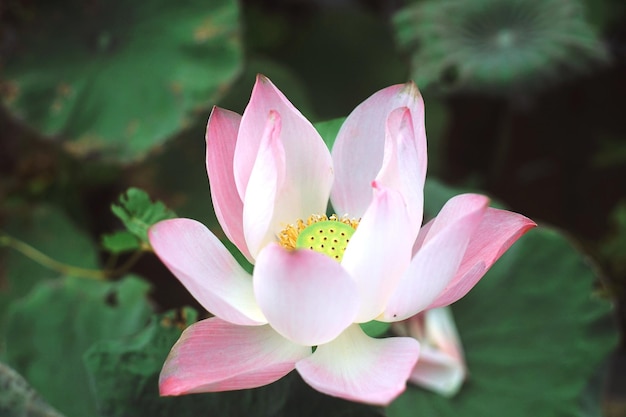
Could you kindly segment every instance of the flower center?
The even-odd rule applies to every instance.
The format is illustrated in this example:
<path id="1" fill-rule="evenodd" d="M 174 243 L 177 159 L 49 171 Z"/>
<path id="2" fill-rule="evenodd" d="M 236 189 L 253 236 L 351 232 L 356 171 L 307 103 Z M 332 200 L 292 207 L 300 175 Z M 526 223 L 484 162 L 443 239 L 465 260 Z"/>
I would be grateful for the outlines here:
<path id="1" fill-rule="evenodd" d="M 340 262 L 347 246 L 359 223 L 359 220 L 344 217 L 338 218 L 335 214 L 328 217 L 324 215 L 312 215 L 305 221 L 298 219 L 295 225 L 289 225 L 279 233 L 279 243 L 284 247 L 291 250 L 296 249 L 309 249 L 326 255 Z"/>

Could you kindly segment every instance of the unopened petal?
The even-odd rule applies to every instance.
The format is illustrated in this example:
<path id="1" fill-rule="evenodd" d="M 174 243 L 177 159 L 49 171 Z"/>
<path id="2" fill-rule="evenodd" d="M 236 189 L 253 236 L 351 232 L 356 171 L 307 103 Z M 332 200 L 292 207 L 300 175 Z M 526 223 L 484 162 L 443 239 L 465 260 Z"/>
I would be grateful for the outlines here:
<path id="1" fill-rule="evenodd" d="M 356 285 L 350 276 L 339 263 L 327 256 L 307 249 L 289 251 L 276 244 L 269 244 L 259 255 L 254 273 L 254 290 L 258 303 L 268 321 L 274 329 L 289 340 L 303 345 L 312 346 L 326 343 L 333 339 L 354 321 L 358 307 L 358 294 Z"/>
<path id="2" fill-rule="evenodd" d="M 311 124 L 265 76 L 258 76 L 248 105 L 243 114 L 238 137 L 234 160 L 235 180 L 242 200 L 246 201 L 245 193 L 252 189 L 248 184 L 261 145 L 263 133 L 270 112 L 276 112 L 281 117 L 280 141 L 285 151 L 285 177 L 286 183 L 277 197 L 277 204 L 281 211 L 276 213 L 285 225 L 299 218 L 304 219 L 312 214 L 325 212 L 334 176 L 331 156 L 319 134 Z"/>
<path id="3" fill-rule="evenodd" d="M 267 323 L 254 298 L 251 277 L 237 262 L 217 238 L 202 224 L 194 220 L 181 218 L 161 221 L 149 229 L 150 242 L 156 254 L 202 306 L 215 315 L 231 323 L 247 325 L 257 325 Z"/>
<path id="4" fill-rule="evenodd" d="M 484 275 L 489 269 L 509 248 L 517 240 L 536 225 L 533 221 L 519 214 L 504 210 L 489 208 L 486 212 L 476 231 L 472 234 L 467 249 L 460 266 L 453 280 L 429 308 L 434 308 L 451 304 L 466 295 Z"/>
<path id="5" fill-rule="evenodd" d="M 247 248 L 243 231 L 243 202 L 237 190 L 234 177 L 233 165 L 234 153 L 241 116 L 236 113 L 216 107 L 214 107 L 208 122 L 206 132 L 206 165 L 210 186 L 211 196 L 216 216 L 224 232 L 230 241 L 234 243 L 249 261 L 253 261 Z"/>
<path id="6" fill-rule="evenodd" d="M 410 262 L 412 242 L 415 238 L 407 225 L 409 221 L 403 198 L 398 192 L 382 187 L 374 182 L 374 200 L 364 215 L 345 252 L 342 264 L 355 280 L 359 288 L 360 302 L 360 309 L 355 322 L 367 322 L 375 318 L 384 310 L 385 306 L 404 270 Z"/>
<path id="7" fill-rule="evenodd" d="M 271 383 L 281 378 L 293 370 L 297 361 L 311 354 L 310 348 L 296 345 L 281 337 L 268 326 L 240 326 L 229 323 L 217 318 L 210 318 L 194 324 L 185 330 L 165 361 L 160 377 L 159 386 L 161 395 L 169 396 L 205 392 L 212 392 L 260 387 Z"/>
<path id="8" fill-rule="evenodd" d="M 359 217 L 364 214 L 372 199 L 370 184 L 377 176 L 382 166 L 384 152 L 387 120 L 392 111 L 399 108 L 409 108 L 414 132 L 413 137 L 419 158 L 419 170 L 421 178 L 426 174 L 426 139 L 424 125 L 424 109 L 422 97 L 413 82 L 402 85 L 395 85 L 379 91 L 360 104 L 348 117 L 340 129 L 332 151 L 336 179 L 331 198 L 336 212 L 342 214 L 348 213 L 350 216 Z"/>
<path id="9" fill-rule="evenodd" d="M 416 314 L 430 305 L 454 278 L 466 250 L 470 237 L 478 226 L 486 210 L 489 200 L 483 196 L 472 194 L 464 194 L 451 198 L 442 209 L 439 215 L 430 227 L 422 245 L 414 256 L 390 299 L 381 320 L 386 321 L 394 321 L 403 320 Z"/>
<path id="10" fill-rule="evenodd" d="M 358 325 L 353 325 L 332 342 L 318 347 L 313 355 L 298 362 L 296 368 L 304 380 L 315 389 L 326 394 L 349 400 L 379 405 L 387 405 L 405 390 L 407 380 L 418 358 L 419 352 L 419 344 L 414 338 L 397 337 L 381 339 L 375 339 L 365 335 Z"/>

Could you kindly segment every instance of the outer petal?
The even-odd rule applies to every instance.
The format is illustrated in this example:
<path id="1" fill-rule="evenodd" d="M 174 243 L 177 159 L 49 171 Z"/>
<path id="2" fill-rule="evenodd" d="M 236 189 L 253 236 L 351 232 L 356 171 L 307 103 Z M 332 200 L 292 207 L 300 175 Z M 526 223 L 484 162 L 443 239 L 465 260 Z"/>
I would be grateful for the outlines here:
<path id="1" fill-rule="evenodd" d="M 419 356 L 419 344 L 414 338 L 397 338 L 375 339 L 365 335 L 358 325 L 353 325 L 331 343 L 319 346 L 313 355 L 298 362 L 296 368 L 305 381 L 315 389 L 326 394 L 350 400 L 380 405 L 387 405 L 405 389 L 406 381 Z"/>
<path id="2" fill-rule="evenodd" d="M 386 321 L 399 321 L 412 316 L 424 309 L 436 299 L 455 276 L 468 244 L 470 237 L 479 224 L 486 210 L 489 199 L 483 196 L 472 194 L 464 194 L 451 198 L 442 209 L 439 215 L 430 228 L 422 246 L 414 257 L 390 299 L 381 320 Z"/>
<path id="3" fill-rule="evenodd" d="M 420 358 L 409 378 L 411 382 L 444 396 L 449 397 L 453 396 L 459 391 L 466 376 L 466 369 L 462 361 L 440 350 L 423 345 Z"/>
<path id="4" fill-rule="evenodd" d="M 202 224 L 194 220 L 180 218 L 160 222 L 150 228 L 149 233 L 150 242 L 156 254 L 202 306 L 215 315 L 234 324 L 251 325 L 265 324 L 266 321 L 254 298 L 251 277 L 240 266 L 218 239 Z"/>
<path id="5" fill-rule="evenodd" d="M 422 223 L 423 211 L 423 190 L 425 178 L 425 172 L 423 168 L 426 162 L 421 160 L 419 151 L 426 151 L 418 149 L 418 142 L 415 138 L 416 131 L 413 125 L 410 108 L 402 107 L 392 111 L 387 120 L 384 154 L 382 167 L 377 177 L 377 182 L 389 188 L 396 190 L 401 193 L 406 203 L 410 221 L 405 227 L 409 226 L 415 239 Z"/>
<path id="6" fill-rule="evenodd" d="M 318 133 L 311 124 L 266 77 L 258 76 L 250 101 L 243 115 L 239 131 L 234 160 L 235 179 L 240 196 L 245 201 L 244 195 L 250 188 L 248 184 L 261 142 L 262 133 L 270 112 L 274 111 L 280 115 L 282 122 L 279 139 L 284 148 L 286 165 L 285 169 L 287 184 L 282 190 L 283 194 L 278 196 L 281 206 L 281 220 L 285 224 L 293 222 L 299 218 L 305 219 L 313 213 L 324 213 L 326 208 L 334 176 L 331 157 L 329 151 Z"/>
<path id="7" fill-rule="evenodd" d="M 236 245 L 249 261 L 253 261 L 246 244 L 243 232 L 243 202 L 239 195 L 235 184 L 233 166 L 234 153 L 241 116 L 234 112 L 214 107 L 209 118 L 206 131 L 206 166 L 209 179 L 212 200 L 217 218 L 228 239 Z"/>
<path id="8" fill-rule="evenodd" d="M 281 378 L 293 370 L 296 362 L 312 353 L 310 348 L 296 345 L 286 340 L 272 330 L 270 326 L 240 326 L 229 323 L 217 318 L 211 318 L 196 323 L 185 330 L 165 361 L 160 377 L 159 386 L 161 395 L 180 395 L 192 393 L 224 391 L 258 387 L 269 384 Z"/>
<path id="9" fill-rule="evenodd" d="M 342 264 L 355 280 L 358 286 L 360 298 L 360 308 L 355 322 L 367 322 L 378 316 L 383 310 L 396 285 L 410 261 L 412 243 L 414 239 L 410 229 L 407 225 L 409 221 L 403 198 L 398 192 L 384 188 L 374 182 L 374 200 L 364 215 L 357 230 L 351 239 L 343 258 Z"/>
<path id="10" fill-rule="evenodd" d="M 254 291 L 259 305 L 273 328 L 279 333 L 293 342 L 309 346 L 326 343 L 333 339 L 354 321 L 358 307 L 358 294 L 356 284 L 339 263 L 327 256 L 307 249 L 301 250 L 289 251 L 276 244 L 269 244 L 259 255 L 254 273 Z"/>
<path id="11" fill-rule="evenodd" d="M 415 337 L 421 344 L 420 357 L 410 376 L 410 381 L 445 396 L 452 396 L 458 392 L 466 376 L 466 369 L 460 339 L 449 308 L 440 308 L 425 311 L 402 322 L 392 324 L 392 328 L 398 335 Z"/>
<path id="12" fill-rule="evenodd" d="M 487 271 L 512 244 L 530 229 L 536 226 L 533 221 L 521 215 L 504 210 L 489 208 L 476 231 L 472 234 L 467 249 L 460 266 L 453 280 L 436 300 L 428 308 L 433 308 L 448 305 L 463 297 L 484 275 Z"/>
<path id="13" fill-rule="evenodd" d="M 266 244 L 274 238 L 277 209 L 281 204 L 279 195 L 284 186 L 286 172 L 285 150 L 280 140 L 281 122 L 280 115 L 274 111 L 270 111 L 256 159 L 248 184 L 243 212 L 244 231 L 246 242 L 252 256 L 256 258 L 259 250 Z"/>
<path id="14" fill-rule="evenodd" d="M 371 201 L 370 182 L 376 178 L 383 162 L 386 123 L 391 112 L 395 109 L 406 106 L 410 111 L 414 133 L 413 137 L 419 158 L 417 163 L 421 178 L 425 176 L 427 159 L 426 150 L 426 139 L 424 127 L 424 111 L 422 98 L 415 84 L 411 82 L 406 84 L 388 87 L 376 93 L 357 106 L 342 125 L 332 150 L 332 156 L 335 168 L 336 182 L 332 191 L 332 203 L 337 213 L 358 217 L 363 215 Z"/>

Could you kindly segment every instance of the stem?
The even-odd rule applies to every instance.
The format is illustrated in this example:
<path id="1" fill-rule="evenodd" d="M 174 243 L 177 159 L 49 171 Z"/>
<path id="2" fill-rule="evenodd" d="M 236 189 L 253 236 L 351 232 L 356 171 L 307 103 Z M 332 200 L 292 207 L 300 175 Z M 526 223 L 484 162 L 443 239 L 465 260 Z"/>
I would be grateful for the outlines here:
<path id="1" fill-rule="evenodd" d="M 0 232 L 0 247 L 4 246 L 12 248 L 23 254 L 25 256 L 45 267 L 58 272 L 62 274 L 98 280 L 105 280 L 120 275 L 130 269 L 148 248 L 143 247 L 138 251 L 134 252 L 132 256 L 122 265 L 119 268 L 102 270 L 84 268 L 66 264 L 58 261 L 52 258 L 24 242 L 10 236 L 3 232 Z"/>

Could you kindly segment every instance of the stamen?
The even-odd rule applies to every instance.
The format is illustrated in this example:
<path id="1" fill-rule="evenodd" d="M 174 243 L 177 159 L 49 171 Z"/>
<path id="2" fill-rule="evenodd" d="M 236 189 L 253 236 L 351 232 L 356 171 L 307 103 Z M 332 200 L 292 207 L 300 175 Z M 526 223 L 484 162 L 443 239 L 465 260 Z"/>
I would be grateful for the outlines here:
<path id="1" fill-rule="evenodd" d="M 298 219 L 295 224 L 291 224 L 284 228 L 279 234 L 279 243 L 287 249 L 291 250 L 305 248 L 325 254 L 340 262 L 351 237 L 358 226 L 359 220 L 350 218 L 343 216 L 340 218 L 333 214 L 329 217 L 322 215 L 312 215 L 305 221 Z"/>

